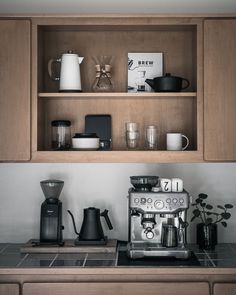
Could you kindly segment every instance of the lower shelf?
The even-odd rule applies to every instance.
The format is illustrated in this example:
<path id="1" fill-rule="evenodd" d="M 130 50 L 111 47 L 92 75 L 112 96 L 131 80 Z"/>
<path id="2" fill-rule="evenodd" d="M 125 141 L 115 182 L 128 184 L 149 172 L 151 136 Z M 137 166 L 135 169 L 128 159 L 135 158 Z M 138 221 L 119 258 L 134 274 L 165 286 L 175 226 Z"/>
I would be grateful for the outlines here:
<path id="1" fill-rule="evenodd" d="M 31 162 L 38 162 L 61 163 L 124 163 L 176 163 L 203 162 L 203 153 L 200 151 L 145 151 L 147 150 L 130 151 L 124 150 L 126 151 L 36 151 L 32 153 L 32 157 Z"/>

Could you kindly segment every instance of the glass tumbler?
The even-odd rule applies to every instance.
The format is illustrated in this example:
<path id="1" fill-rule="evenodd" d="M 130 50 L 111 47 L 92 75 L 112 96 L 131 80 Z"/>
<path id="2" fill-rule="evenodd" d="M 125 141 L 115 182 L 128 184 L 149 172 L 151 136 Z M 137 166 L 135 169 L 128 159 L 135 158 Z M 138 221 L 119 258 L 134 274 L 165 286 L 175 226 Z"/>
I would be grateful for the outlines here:
<path id="1" fill-rule="evenodd" d="M 158 137 L 157 131 L 157 127 L 154 125 L 149 125 L 148 127 L 147 125 L 146 132 L 146 145 L 147 149 L 153 150 L 157 149 L 157 135 Z"/>
<path id="2" fill-rule="evenodd" d="M 139 137 L 139 128 L 138 123 L 126 123 L 126 144 L 128 149 L 136 149 L 138 147 Z"/>

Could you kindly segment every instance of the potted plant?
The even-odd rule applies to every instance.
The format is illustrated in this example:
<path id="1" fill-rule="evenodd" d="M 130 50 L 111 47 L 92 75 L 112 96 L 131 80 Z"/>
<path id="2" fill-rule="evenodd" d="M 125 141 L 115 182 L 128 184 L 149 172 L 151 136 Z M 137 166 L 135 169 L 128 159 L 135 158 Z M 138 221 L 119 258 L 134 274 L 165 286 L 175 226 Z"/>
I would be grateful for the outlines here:
<path id="1" fill-rule="evenodd" d="M 228 210 L 233 208 L 233 204 L 217 205 L 218 211 L 213 210 L 215 207 L 205 202 L 209 195 L 202 193 L 200 193 L 192 206 L 196 207 L 193 211 L 193 217 L 191 218 L 191 222 L 197 218 L 201 219 L 201 223 L 197 224 L 197 243 L 201 249 L 214 249 L 217 244 L 217 225 L 219 222 L 222 226 L 227 227 L 227 221 L 231 216 Z"/>

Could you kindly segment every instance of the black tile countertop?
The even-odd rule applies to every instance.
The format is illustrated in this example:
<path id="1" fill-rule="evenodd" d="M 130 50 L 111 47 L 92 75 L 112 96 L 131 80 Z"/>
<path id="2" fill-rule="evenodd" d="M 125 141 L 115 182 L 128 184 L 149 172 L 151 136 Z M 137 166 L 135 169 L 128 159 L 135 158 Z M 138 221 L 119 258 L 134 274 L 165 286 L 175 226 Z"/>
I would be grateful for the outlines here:
<path id="1" fill-rule="evenodd" d="M 0 268 L 65 268 L 76 267 L 80 268 L 99 267 L 127 267 L 127 266 L 118 266 L 118 253 L 106 253 L 100 254 L 96 253 L 58 254 L 21 254 L 20 251 L 22 244 L 9 244 L 0 244 Z M 191 244 L 189 246 L 192 250 L 200 263 L 200 267 L 215 268 L 219 267 L 222 268 L 236 268 L 236 244 L 221 244 L 217 245 L 215 250 L 208 251 L 199 249 L 197 245 Z M 119 251 L 126 251 L 126 246 L 124 245 L 118 245 Z M 152 263 L 150 266 L 146 265 L 144 267 L 157 267 L 164 266 L 157 263 L 156 265 Z M 142 267 L 142 264 L 138 264 L 136 267 Z M 177 267 L 182 265 L 177 263 L 176 266 Z M 193 267 L 199 267 L 198 265 Z M 172 267 L 176 265 L 171 265 Z"/>

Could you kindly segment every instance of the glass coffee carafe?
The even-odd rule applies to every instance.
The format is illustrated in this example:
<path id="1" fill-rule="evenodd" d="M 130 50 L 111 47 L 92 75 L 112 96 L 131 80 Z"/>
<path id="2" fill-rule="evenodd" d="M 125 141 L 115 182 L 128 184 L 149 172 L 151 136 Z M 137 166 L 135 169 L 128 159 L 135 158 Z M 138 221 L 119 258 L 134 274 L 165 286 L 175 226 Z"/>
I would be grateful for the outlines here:
<path id="1" fill-rule="evenodd" d="M 113 58 L 111 57 L 113 56 L 94 56 L 93 59 L 95 63 L 96 75 L 92 88 L 94 92 L 110 92 L 114 90 L 113 83 L 111 73 L 111 67 L 112 69 L 111 63 Z"/>

